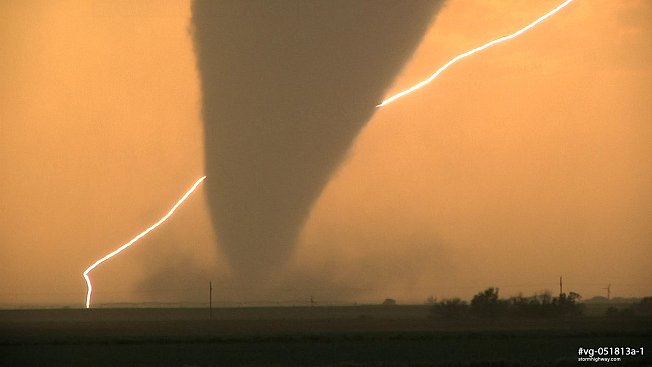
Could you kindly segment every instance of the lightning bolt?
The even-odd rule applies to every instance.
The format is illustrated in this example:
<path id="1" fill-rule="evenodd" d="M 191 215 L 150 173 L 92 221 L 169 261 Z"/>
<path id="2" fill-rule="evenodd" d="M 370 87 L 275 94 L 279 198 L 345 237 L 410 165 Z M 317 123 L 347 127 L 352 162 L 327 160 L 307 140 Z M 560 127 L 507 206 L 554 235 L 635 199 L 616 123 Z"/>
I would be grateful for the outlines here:
<path id="1" fill-rule="evenodd" d="M 204 180 L 207 176 L 203 176 L 195 182 L 192 186 L 161 219 L 152 225 L 132 239 L 115 250 L 96 261 L 82 273 L 87 285 L 86 308 L 90 307 L 92 291 L 93 290 L 91 281 L 89 277 L 89 273 L 101 264 L 118 254 L 155 229 L 169 218 L 177 209 L 196 189 Z"/>
<path id="2" fill-rule="evenodd" d="M 555 8 L 521 29 L 509 35 L 496 39 L 476 48 L 461 54 L 453 58 L 426 79 L 409 88 L 402 91 L 386 99 L 376 106 L 378 108 L 386 105 L 425 86 L 430 83 L 449 67 L 458 61 L 464 58 L 486 49 L 502 42 L 513 39 L 526 32 L 553 15 L 571 3 L 574 0 L 567 0 Z"/>

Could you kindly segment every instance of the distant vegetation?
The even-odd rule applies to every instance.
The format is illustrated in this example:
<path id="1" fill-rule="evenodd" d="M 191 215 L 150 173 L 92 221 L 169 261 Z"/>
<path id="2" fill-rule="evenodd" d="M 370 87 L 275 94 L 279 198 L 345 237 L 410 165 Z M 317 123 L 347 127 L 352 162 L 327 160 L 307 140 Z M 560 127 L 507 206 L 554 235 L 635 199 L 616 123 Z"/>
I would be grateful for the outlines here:
<path id="1" fill-rule="evenodd" d="M 388 298 L 387 299 L 386 298 L 382 304 L 386 306 L 395 306 L 397 304 L 395 299 Z"/>
<path id="2" fill-rule="evenodd" d="M 646 297 L 642 299 L 641 298 L 640 302 L 632 304 L 626 307 L 621 307 L 611 306 L 606 309 L 606 316 L 612 318 L 624 318 L 638 316 L 652 316 L 652 297 Z"/>
<path id="3" fill-rule="evenodd" d="M 473 297 L 470 304 L 457 298 L 447 299 L 441 301 L 431 300 L 432 305 L 431 313 L 436 316 L 447 318 L 462 318 L 466 317 L 487 318 L 510 317 L 536 317 L 540 318 L 559 317 L 569 317 L 583 315 L 583 306 L 580 302 L 581 296 L 575 292 L 561 293 L 558 297 L 554 297 L 548 292 L 527 297 L 521 295 L 505 299 L 499 299 L 499 289 L 491 287 L 480 292 Z"/>

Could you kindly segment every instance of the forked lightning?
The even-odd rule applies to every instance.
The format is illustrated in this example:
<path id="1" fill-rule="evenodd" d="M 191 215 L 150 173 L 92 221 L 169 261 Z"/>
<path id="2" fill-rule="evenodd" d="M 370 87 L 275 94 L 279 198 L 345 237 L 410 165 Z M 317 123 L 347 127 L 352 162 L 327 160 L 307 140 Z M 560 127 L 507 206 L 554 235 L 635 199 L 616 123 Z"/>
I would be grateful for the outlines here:
<path id="1" fill-rule="evenodd" d="M 82 273 L 87 285 L 86 308 L 90 307 L 92 292 L 93 289 L 91 281 L 89 277 L 89 273 L 98 266 L 127 248 L 156 228 L 168 219 L 177 209 L 195 190 L 204 180 L 207 176 L 203 176 L 194 183 L 194 184 L 161 219 L 152 225 L 125 244 L 98 260 L 90 266 Z"/>
<path id="2" fill-rule="evenodd" d="M 494 40 L 457 56 L 449 61 L 426 79 L 409 88 L 402 91 L 386 99 L 375 107 L 382 107 L 429 84 L 451 65 L 464 58 L 471 55 L 486 49 L 499 43 L 515 38 L 536 26 L 536 25 L 550 17 L 571 3 L 574 0 L 567 0 L 563 3 L 523 28 L 511 34 Z"/>

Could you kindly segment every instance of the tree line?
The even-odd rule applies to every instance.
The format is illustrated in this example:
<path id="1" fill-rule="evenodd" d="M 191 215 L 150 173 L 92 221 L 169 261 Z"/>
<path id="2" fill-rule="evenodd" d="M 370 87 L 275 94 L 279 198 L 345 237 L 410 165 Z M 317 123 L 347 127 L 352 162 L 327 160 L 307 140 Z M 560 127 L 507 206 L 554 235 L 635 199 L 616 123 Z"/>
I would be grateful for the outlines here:
<path id="1" fill-rule="evenodd" d="M 573 292 L 567 293 L 561 293 L 558 297 L 553 297 L 550 292 L 546 292 L 527 297 L 521 295 L 504 299 L 499 298 L 499 288 L 490 287 L 476 294 L 469 303 L 458 298 L 446 299 L 439 301 L 432 299 L 431 313 L 435 316 L 450 318 L 476 317 L 481 318 L 516 317 L 569 317 L 582 315 L 584 306 L 580 303 L 581 297 L 578 293 Z"/>

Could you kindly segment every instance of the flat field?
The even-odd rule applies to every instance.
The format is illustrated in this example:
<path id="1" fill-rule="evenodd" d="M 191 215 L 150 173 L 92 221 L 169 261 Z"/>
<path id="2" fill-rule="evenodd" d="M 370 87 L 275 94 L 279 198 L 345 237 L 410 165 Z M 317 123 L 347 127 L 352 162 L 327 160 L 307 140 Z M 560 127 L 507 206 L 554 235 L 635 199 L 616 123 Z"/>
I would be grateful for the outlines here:
<path id="1" fill-rule="evenodd" d="M 622 318 L 584 317 L 569 319 L 509 319 L 481 320 L 477 319 L 447 320 L 430 317 L 428 306 L 345 306 L 339 307 L 262 307 L 213 309 L 211 318 L 208 309 L 179 308 L 24 310 L 0 310 L 0 366 L 273 366 L 557 366 L 596 365 L 596 362 L 578 362 L 578 348 L 596 348 L 594 357 L 620 357 L 621 361 L 608 363 L 613 366 L 652 366 L 652 318 Z M 613 348 L 610 355 L 597 355 L 599 347 L 643 349 L 644 355 L 616 355 Z"/>

